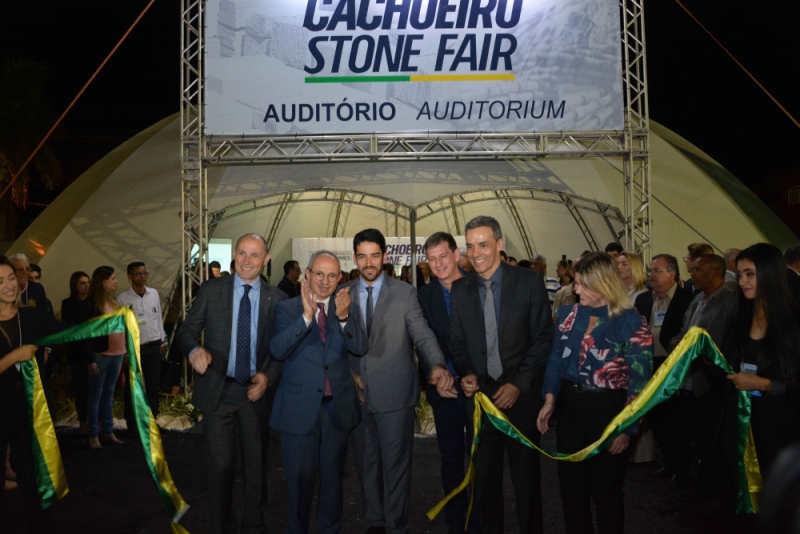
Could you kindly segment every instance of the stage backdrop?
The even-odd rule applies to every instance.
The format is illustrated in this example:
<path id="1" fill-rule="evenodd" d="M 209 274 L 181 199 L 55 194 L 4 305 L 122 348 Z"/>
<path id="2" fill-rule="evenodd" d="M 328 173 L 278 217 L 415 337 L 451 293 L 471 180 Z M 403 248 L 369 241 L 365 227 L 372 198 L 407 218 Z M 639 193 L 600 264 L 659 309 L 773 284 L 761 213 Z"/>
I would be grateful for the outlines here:
<path id="1" fill-rule="evenodd" d="M 207 6 L 206 55 L 206 134 L 259 134 L 393 132 L 435 130 L 443 131 L 620 130 L 623 126 L 619 0 L 266 0 L 209 0 Z"/>
<path id="2" fill-rule="evenodd" d="M 333 252 L 339 259 L 341 266 L 341 270 L 348 271 L 357 268 L 353 260 L 353 249 L 352 244 L 353 238 L 292 238 L 292 259 L 298 261 L 303 271 L 307 266 L 311 255 L 318 250 L 327 250 Z M 400 267 L 411 264 L 411 252 L 410 237 L 386 237 L 388 262 L 393 264 L 399 274 Z M 426 261 L 427 257 L 422 247 L 427 237 L 416 237 L 416 244 L 417 262 Z M 464 236 L 453 236 L 462 254 L 466 254 L 466 244 Z"/>

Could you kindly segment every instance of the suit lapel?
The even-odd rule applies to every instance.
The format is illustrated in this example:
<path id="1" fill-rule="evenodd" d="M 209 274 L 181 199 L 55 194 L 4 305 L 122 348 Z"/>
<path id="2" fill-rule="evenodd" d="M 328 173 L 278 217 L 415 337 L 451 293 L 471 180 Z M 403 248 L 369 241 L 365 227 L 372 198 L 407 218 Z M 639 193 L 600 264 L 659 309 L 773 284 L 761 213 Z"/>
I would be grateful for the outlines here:
<path id="1" fill-rule="evenodd" d="M 506 263 L 501 263 L 500 267 L 502 270 L 502 284 L 500 308 L 500 323 L 498 326 L 499 339 L 503 339 L 502 335 L 508 322 L 511 305 L 514 299 L 517 282 L 517 277 L 512 268 L 508 267 Z"/>
<path id="2" fill-rule="evenodd" d="M 235 299 L 234 288 L 233 284 L 234 280 L 234 276 L 229 276 L 228 286 L 224 294 L 226 298 L 222 299 L 220 315 L 227 323 L 228 327 L 224 329 L 224 335 L 226 338 L 224 346 L 229 348 L 231 345 L 231 341 L 233 318 L 233 299 Z M 225 351 L 226 365 L 229 357 L 229 353 Z"/>
<path id="3" fill-rule="evenodd" d="M 478 285 L 482 279 L 477 273 L 473 273 L 468 280 L 469 287 L 467 289 L 467 294 L 471 302 L 469 307 L 474 315 L 475 322 L 481 337 L 484 343 L 484 351 L 486 348 L 486 344 L 485 325 L 482 307 Z"/>
<path id="4" fill-rule="evenodd" d="M 257 349 L 256 356 L 258 364 L 260 364 L 259 357 L 263 352 L 262 349 L 266 339 L 271 338 L 271 331 L 267 330 L 270 308 L 272 304 L 272 297 L 270 293 L 268 285 L 262 281 L 259 302 L 258 328 L 257 331 Z"/>
<path id="5" fill-rule="evenodd" d="M 437 323 L 438 327 L 443 330 L 448 327 L 447 323 L 448 319 L 447 307 L 445 302 L 444 293 L 441 287 L 434 287 L 431 293 L 430 305 L 433 313 L 431 314 L 434 323 Z M 440 286 L 441 285 L 437 280 L 435 283 Z"/>
<path id="6" fill-rule="evenodd" d="M 351 303 L 354 303 L 359 311 L 359 317 L 358 324 L 366 336 L 365 317 L 361 317 L 361 311 L 359 297 L 359 283 L 357 279 L 349 288 L 351 299 Z"/>
<path id="7" fill-rule="evenodd" d="M 382 316 L 385 314 L 385 310 L 389 307 L 390 296 L 393 279 L 391 279 L 384 275 L 380 275 L 384 277 L 383 278 L 381 289 L 379 293 L 377 302 L 374 303 L 373 326 L 377 325 Z"/>

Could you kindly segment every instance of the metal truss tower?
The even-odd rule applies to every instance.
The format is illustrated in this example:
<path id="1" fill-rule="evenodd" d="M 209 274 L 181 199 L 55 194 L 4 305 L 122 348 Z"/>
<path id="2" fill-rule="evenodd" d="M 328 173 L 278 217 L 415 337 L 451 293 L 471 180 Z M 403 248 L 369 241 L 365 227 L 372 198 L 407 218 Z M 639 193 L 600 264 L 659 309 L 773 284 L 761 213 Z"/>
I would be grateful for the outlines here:
<path id="1" fill-rule="evenodd" d="M 209 238 L 207 171 L 208 166 L 224 166 L 305 163 L 445 160 L 450 161 L 598 157 L 620 157 L 623 161 L 624 210 L 624 247 L 642 254 L 646 263 L 651 255 L 651 197 L 646 60 L 643 0 L 620 0 L 621 45 L 623 66 L 624 131 L 522 132 L 489 133 L 475 132 L 402 133 L 321 135 L 247 135 L 206 137 L 204 129 L 204 102 L 205 0 L 182 0 L 181 104 L 182 268 L 182 316 L 189 309 L 197 286 L 208 277 L 200 259 L 206 255 Z M 575 204 L 575 198 L 558 198 L 572 214 L 592 249 L 599 245 Z M 329 191 L 323 199 L 343 204 L 352 203 L 357 192 L 337 191 L 334 198 Z M 493 197 L 504 201 L 512 213 L 517 213 L 515 194 L 498 190 Z M 283 203 L 309 199 L 300 192 L 283 191 Z M 531 250 L 527 233 L 519 217 L 515 217 L 527 252 Z M 331 233 L 335 237 L 342 231 L 338 215 Z M 448 198 L 448 206 L 458 227 L 452 196 Z M 268 239 L 272 239 L 277 229 L 273 223 Z"/>

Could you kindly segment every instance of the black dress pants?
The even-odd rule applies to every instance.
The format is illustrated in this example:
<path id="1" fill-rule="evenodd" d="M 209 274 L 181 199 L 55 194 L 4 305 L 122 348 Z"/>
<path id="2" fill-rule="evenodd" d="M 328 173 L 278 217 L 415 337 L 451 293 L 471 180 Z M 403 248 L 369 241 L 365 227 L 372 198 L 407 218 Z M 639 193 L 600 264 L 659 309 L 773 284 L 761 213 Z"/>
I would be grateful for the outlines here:
<path id="1" fill-rule="evenodd" d="M 0 437 L 0 451 L 4 452 L 10 447 L 11 455 L 10 460 L 12 469 L 16 472 L 18 485 L 22 496 L 28 532 L 32 534 L 49 534 L 57 532 L 51 509 L 43 511 L 41 507 L 35 479 L 32 450 L 28 428 L 26 423 L 24 430 L 5 437 Z M 10 532 L 5 524 L 4 499 L 5 467 L 0 470 L 0 532 Z"/>
<path id="2" fill-rule="evenodd" d="M 601 534 L 622 534 L 624 530 L 624 500 L 623 483 L 631 446 L 622 453 L 613 456 L 605 450 L 590 459 L 579 462 L 557 462 L 559 481 L 567 534 L 590 534 L 594 532 L 590 502 L 594 502 L 597 514 L 598 529 Z M 626 393 L 623 389 L 600 393 L 590 392 L 580 392 L 574 387 L 562 386 L 557 400 L 559 413 L 557 432 L 557 452 L 572 454 L 581 450 L 598 439 L 607 425 L 626 405 Z"/>
<path id="3" fill-rule="evenodd" d="M 537 534 L 543 532 L 543 522 L 541 484 L 540 454 L 497 430 L 484 415 L 482 435 L 475 462 L 476 472 L 476 481 L 474 506 L 478 506 L 482 534 L 500 534 L 505 532 L 503 478 L 505 454 L 508 454 L 512 482 L 516 499 L 516 510 L 521 534 Z M 541 436 L 536 426 L 536 418 L 543 403 L 540 395 L 543 373 L 539 374 L 531 389 L 532 396 L 520 395 L 515 404 L 503 412 L 515 426 L 535 444 L 539 445 Z M 490 398 L 497 392 L 498 387 L 486 385 L 481 390 Z M 471 416 L 474 410 L 474 398 L 467 401 L 467 413 Z"/>
<path id="4" fill-rule="evenodd" d="M 75 401 L 78 420 L 81 423 L 86 423 L 87 417 L 87 401 L 89 389 L 89 385 L 87 364 L 85 360 L 75 360 L 70 362 L 72 374 L 71 384 Z"/>

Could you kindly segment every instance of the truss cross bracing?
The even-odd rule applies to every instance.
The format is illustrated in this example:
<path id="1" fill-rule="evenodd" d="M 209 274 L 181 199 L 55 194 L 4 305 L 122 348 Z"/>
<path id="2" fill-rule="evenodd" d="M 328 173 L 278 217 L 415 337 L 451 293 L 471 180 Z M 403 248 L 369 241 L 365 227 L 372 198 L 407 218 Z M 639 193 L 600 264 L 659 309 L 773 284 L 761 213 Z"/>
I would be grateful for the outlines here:
<path id="1" fill-rule="evenodd" d="M 221 218 L 281 203 L 283 208 L 276 211 L 266 234 L 269 243 L 273 240 L 289 202 L 330 201 L 339 203 L 331 235 L 338 236 L 341 231 L 341 206 L 348 204 L 368 205 L 395 214 L 395 228 L 399 219 L 414 221 L 444 210 L 451 210 L 455 229 L 461 227 L 454 207 L 463 203 L 485 200 L 484 195 L 503 200 L 517 223 L 527 253 L 532 253 L 530 239 L 517 211 L 516 204 L 530 197 L 564 204 L 575 219 L 591 249 L 596 250 L 599 243 L 581 214 L 586 210 L 601 210 L 613 235 L 612 219 L 620 218 L 624 226 L 624 248 L 641 252 L 647 262 L 651 254 L 651 208 L 648 111 L 643 0 L 620 0 L 621 45 L 623 66 L 624 131 L 528 132 L 487 133 L 483 132 L 425 132 L 348 134 L 344 135 L 208 136 L 204 135 L 204 67 L 203 62 L 206 0 L 182 0 L 181 60 L 181 155 L 183 260 L 180 287 L 182 291 L 182 316 L 189 309 L 196 287 L 209 276 L 197 259 L 205 256 L 210 235 Z M 587 199 L 552 191 L 533 191 L 526 189 L 481 190 L 459 195 L 451 195 L 414 207 L 355 191 L 339 190 L 315 190 L 283 192 L 279 195 L 251 200 L 208 215 L 207 171 L 208 166 L 258 165 L 265 164 L 447 160 L 451 161 L 468 160 L 584 158 L 620 157 L 623 161 L 622 183 L 625 191 L 623 212 Z"/>

